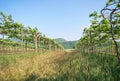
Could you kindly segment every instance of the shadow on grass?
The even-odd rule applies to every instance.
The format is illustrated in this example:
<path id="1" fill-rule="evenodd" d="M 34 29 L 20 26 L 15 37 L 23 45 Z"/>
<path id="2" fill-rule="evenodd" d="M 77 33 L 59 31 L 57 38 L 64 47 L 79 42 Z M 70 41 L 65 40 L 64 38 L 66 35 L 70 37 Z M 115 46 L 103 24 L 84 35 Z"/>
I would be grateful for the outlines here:
<path id="1" fill-rule="evenodd" d="M 58 76 L 57 78 L 49 77 L 51 78 L 40 78 L 38 75 L 32 74 L 27 78 L 26 77 L 25 81 L 69 81 L 69 78 L 67 74 L 63 74 L 62 76 Z"/>
<path id="2" fill-rule="evenodd" d="M 103 75 L 103 71 L 102 74 L 99 74 L 95 76 L 96 75 L 93 75 L 89 76 L 89 74 L 84 72 L 82 69 L 78 72 L 75 74 L 73 78 L 71 78 L 70 74 L 68 72 L 61 74 L 55 78 L 51 77 L 47 78 L 42 78 L 39 76 L 35 74 L 31 74 L 30 76 L 25 79 L 25 81 L 108 81 L 109 80 L 110 81 L 111 78 L 111 81 L 119 81 L 120 79 L 120 74 L 119 76 L 120 71 L 120 67 L 116 68 L 109 69 L 112 71 L 110 71 L 108 75 L 108 73 L 104 74 Z M 112 79 L 111 77 L 112 75 Z"/>
<path id="3" fill-rule="evenodd" d="M 76 68 L 79 63 L 80 59 L 79 61 L 80 57 L 79 59 L 79 54 L 68 54 L 64 56 L 66 57 L 65 58 L 60 60 L 61 57 L 59 57 L 59 60 L 55 59 L 56 62 L 57 60 L 60 68 L 65 67 L 67 67 L 63 73 L 62 72 L 58 75 L 55 78 L 51 76 L 51 77 L 49 76 L 45 78 L 41 78 L 41 77 L 33 73 L 24 80 L 27 81 L 119 81 L 120 79 L 120 66 L 117 65 L 117 61 L 116 58 L 109 56 L 102 56 L 100 57 L 99 55 L 87 54 L 89 55 L 85 54 L 82 56 L 87 57 L 88 62 L 88 66 L 86 63 L 81 63 L 83 64 L 78 66 L 81 68 Z M 71 76 L 71 70 L 74 75 Z M 96 69 L 99 68 L 99 70 Z M 67 66 L 64 65 L 66 64 Z M 85 58 L 84 60 L 86 60 Z"/>

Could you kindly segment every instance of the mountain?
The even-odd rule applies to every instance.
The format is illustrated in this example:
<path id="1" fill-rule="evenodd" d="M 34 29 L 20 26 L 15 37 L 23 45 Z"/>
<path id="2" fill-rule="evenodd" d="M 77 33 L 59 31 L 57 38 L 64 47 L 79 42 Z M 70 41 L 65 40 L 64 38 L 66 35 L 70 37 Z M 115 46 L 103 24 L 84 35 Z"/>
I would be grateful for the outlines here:
<path id="1" fill-rule="evenodd" d="M 74 41 L 68 41 L 62 38 L 56 38 L 55 41 L 62 45 L 65 49 L 71 49 L 75 48 L 75 45 L 77 41 L 78 40 Z"/>
<path id="2" fill-rule="evenodd" d="M 68 41 L 62 38 L 56 38 L 55 41 L 56 41 L 59 43 Z"/>

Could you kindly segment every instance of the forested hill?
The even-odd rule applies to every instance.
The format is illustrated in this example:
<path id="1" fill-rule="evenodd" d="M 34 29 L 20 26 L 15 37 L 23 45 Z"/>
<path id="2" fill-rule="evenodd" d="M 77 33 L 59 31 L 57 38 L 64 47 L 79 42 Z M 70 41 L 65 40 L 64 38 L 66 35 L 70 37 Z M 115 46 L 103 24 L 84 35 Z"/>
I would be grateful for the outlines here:
<path id="1" fill-rule="evenodd" d="M 62 38 L 56 38 L 55 41 L 62 45 L 65 49 L 71 49 L 75 48 L 75 45 L 77 41 L 78 40 L 74 41 L 68 41 Z"/>
<path id="2" fill-rule="evenodd" d="M 62 38 L 56 38 L 55 41 L 59 43 L 63 42 L 67 42 L 68 41 Z"/>

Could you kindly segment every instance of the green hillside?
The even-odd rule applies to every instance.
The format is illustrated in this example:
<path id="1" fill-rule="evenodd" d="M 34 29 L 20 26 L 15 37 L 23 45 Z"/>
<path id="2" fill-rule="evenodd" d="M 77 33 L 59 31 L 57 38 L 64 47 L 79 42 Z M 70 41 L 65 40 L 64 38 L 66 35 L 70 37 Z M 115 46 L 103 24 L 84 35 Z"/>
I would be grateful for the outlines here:
<path id="1" fill-rule="evenodd" d="M 55 40 L 59 43 L 63 42 L 67 42 L 68 41 L 62 38 L 56 38 Z"/>
<path id="2" fill-rule="evenodd" d="M 59 38 L 55 39 L 58 43 L 62 45 L 65 49 L 73 49 L 74 48 L 77 41 L 68 41 L 62 38 Z"/>

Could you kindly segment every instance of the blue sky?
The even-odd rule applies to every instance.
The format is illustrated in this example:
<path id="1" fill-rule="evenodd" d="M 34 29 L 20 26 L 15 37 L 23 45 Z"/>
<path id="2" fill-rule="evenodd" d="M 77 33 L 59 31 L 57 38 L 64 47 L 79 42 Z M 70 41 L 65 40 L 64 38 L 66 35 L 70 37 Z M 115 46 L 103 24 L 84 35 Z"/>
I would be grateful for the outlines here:
<path id="1" fill-rule="evenodd" d="M 14 20 L 20 23 L 24 24 L 24 26 L 28 26 L 28 25 L 32 27 L 37 27 L 40 31 L 48 37 L 53 38 L 64 38 L 67 40 L 78 40 L 82 35 L 83 29 L 84 27 L 88 27 L 90 25 L 90 21 L 89 14 L 94 11 L 96 10 L 96 11 L 100 12 L 100 10 L 105 6 L 105 2 L 108 0 L 0 0 L 0 11 L 1 11 L 8 15 L 9 14 L 11 14 Z"/>

